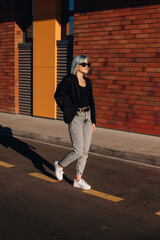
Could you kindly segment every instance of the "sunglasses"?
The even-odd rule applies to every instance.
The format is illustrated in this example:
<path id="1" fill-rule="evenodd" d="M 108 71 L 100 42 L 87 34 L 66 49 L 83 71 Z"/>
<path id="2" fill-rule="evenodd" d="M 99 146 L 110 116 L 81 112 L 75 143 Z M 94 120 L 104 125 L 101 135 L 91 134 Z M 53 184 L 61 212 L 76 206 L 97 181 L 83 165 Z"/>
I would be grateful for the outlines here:
<path id="1" fill-rule="evenodd" d="M 86 67 L 86 64 L 89 68 L 91 65 L 91 63 L 87 63 L 83 62 L 83 63 L 78 64 L 82 66 L 82 67 Z"/>

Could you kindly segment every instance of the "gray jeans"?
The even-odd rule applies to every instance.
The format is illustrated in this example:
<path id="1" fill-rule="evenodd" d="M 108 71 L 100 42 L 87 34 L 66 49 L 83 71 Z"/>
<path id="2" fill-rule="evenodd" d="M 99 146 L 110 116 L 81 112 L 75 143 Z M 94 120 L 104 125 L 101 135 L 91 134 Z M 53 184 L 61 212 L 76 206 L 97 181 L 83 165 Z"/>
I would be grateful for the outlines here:
<path id="1" fill-rule="evenodd" d="M 77 160 L 76 169 L 76 174 L 78 174 L 82 175 L 85 167 L 87 158 L 88 158 L 88 154 L 91 142 L 92 134 L 92 128 L 91 115 L 90 111 L 86 112 L 81 112 L 77 111 L 76 115 L 72 121 L 68 126 L 68 128 L 70 136 L 73 149 L 73 150 L 66 155 L 61 161 L 59 161 L 60 166 L 65 167 L 75 160 Z"/>

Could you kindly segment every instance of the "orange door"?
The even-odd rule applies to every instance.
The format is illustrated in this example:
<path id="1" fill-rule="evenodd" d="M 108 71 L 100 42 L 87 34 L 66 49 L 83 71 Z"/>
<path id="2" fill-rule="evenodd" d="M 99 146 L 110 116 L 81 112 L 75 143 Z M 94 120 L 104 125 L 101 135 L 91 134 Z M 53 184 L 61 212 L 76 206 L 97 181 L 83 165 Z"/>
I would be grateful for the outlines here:
<path id="1" fill-rule="evenodd" d="M 60 21 L 61 17 L 61 1 L 57 0 L 34 0 L 34 10 L 33 33 L 33 115 L 38 116 L 50 118 L 56 118 L 56 104 L 54 98 L 54 94 L 56 86 L 56 75 L 57 63 L 56 58 L 57 50 L 56 41 L 61 39 L 61 25 Z"/>

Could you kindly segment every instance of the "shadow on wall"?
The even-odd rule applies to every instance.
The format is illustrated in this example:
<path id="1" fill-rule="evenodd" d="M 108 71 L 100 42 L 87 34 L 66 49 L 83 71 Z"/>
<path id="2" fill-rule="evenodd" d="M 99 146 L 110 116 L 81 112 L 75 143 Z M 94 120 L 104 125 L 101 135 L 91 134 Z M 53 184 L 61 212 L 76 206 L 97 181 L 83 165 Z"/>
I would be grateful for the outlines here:
<path id="1" fill-rule="evenodd" d="M 10 1 L 12 0 L 7 1 L 7 5 L 5 0 L 1 0 L 0 3 L 0 23 L 4 22 L 8 22 L 15 21 L 24 32 L 32 23 L 32 0 L 20 0 Z"/>
<path id="2" fill-rule="evenodd" d="M 96 11 L 102 11 L 108 9 L 124 8 L 128 8 L 133 7 L 131 8 L 137 7 L 151 5 L 160 4 L 159 0 L 138 0 L 101 0 L 84 0 L 78 1 L 80 0 L 75 0 L 75 13 L 82 13 Z"/>

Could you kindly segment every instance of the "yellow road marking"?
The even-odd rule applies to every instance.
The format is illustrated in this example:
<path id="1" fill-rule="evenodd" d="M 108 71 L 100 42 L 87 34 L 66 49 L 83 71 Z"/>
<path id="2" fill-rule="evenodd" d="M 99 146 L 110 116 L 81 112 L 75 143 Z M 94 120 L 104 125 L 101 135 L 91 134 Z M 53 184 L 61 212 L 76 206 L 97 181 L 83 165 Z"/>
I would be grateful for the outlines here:
<path id="1" fill-rule="evenodd" d="M 29 175 L 33 176 L 34 177 L 39 178 L 46 181 L 53 182 L 51 183 L 59 182 L 59 180 L 55 180 L 43 174 L 38 173 L 34 172 L 36 173 L 30 173 Z"/>
<path id="2" fill-rule="evenodd" d="M 125 199 L 121 198 L 111 195 L 101 192 L 90 189 L 91 190 L 83 190 L 84 193 L 85 191 L 85 193 L 93 195 L 98 197 L 103 198 L 107 200 L 113 201 L 114 202 L 118 202 L 123 200 Z"/>
<path id="3" fill-rule="evenodd" d="M 0 161 L 0 166 L 2 166 L 7 168 L 16 167 L 13 165 L 9 164 L 5 162 Z"/>
<path id="4" fill-rule="evenodd" d="M 156 214 L 156 215 L 160 216 L 160 211 L 154 214 Z"/>

